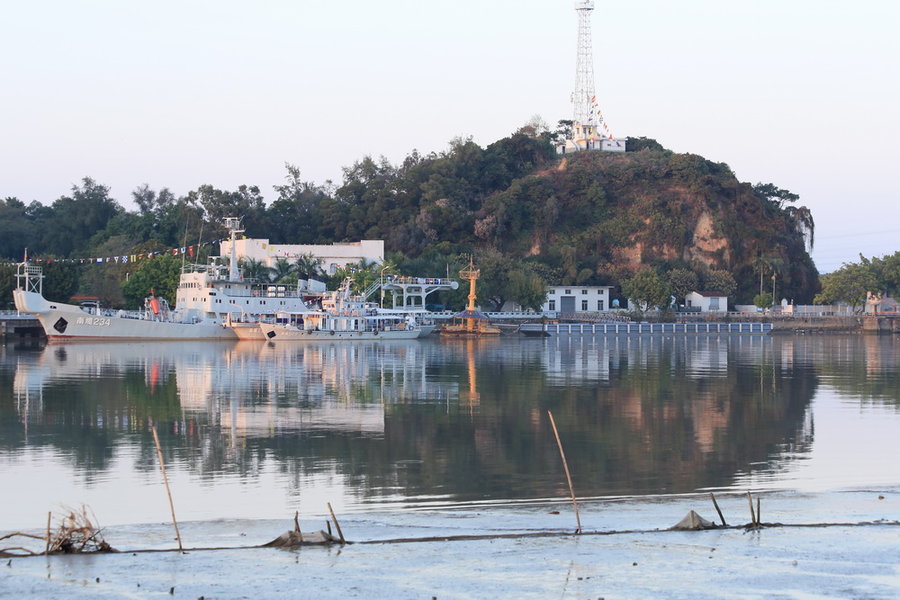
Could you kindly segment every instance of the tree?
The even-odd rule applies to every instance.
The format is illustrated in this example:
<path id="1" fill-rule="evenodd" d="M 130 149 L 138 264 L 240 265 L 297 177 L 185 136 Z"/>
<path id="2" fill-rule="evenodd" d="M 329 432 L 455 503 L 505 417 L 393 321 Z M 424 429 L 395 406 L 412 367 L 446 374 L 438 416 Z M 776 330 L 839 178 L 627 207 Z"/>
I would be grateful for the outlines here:
<path id="1" fill-rule="evenodd" d="M 317 186 L 313 183 L 302 179 L 299 168 L 286 162 L 287 173 L 284 184 L 273 186 L 279 197 L 267 209 L 273 229 L 269 237 L 273 243 L 313 243 L 326 240 L 319 234 L 323 220 L 321 214 L 323 203 L 329 197 L 325 187 Z"/>
<path id="2" fill-rule="evenodd" d="M 547 283 L 536 273 L 527 267 L 527 262 L 523 266 L 512 270 L 509 274 L 509 292 L 511 299 L 524 308 L 539 311 L 546 300 L 547 294 Z"/>
<path id="3" fill-rule="evenodd" d="M 815 296 L 814 303 L 831 304 L 839 302 L 844 302 L 860 310 L 864 308 L 868 293 L 879 289 L 878 278 L 870 263 L 861 257 L 866 262 L 854 263 L 845 263 L 841 268 L 834 272 L 821 277 L 822 291 Z"/>
<path id="4" fill-rule="evenodd" d="M 698 290 L 699 281 L 696 273 L 689 269 L 673 269 L 667 273 L 667 277 L 671 290 L 672 295 L 676 296 L 677 302 L 683 302 L 687 294 Z"/>
<path id="5" fill-rule="evenodd" d="M 311 253 L 305 253 L 296 258 L 294 264 L 294 268 L 299 278 L 307 280 L 321 278 L 324 274 L 322 270 L 323 259 L 318 257 Z"/>
<path id="6" fill-rule="evenodd" d="M 623 295 L 631 302 L 636 302 L 639 312 L 658 307 L 667 307 L 670 301 L 671 289 L 668 283 L 660 277 L 654 269 L 644 269 L 633 276 L 623 281 L 621 285 Z"/>
<path id="7" fill-rule="evenodd" d="M 754 305 L 760 308 L 767 308 L 772 306 L 773 302 L 772 296 L 769 292 L 765 292 L 756 295 L 753 299 Z"/>
<path id="8" fill-rule="evenodd" d="M 241 258 L 239 261 L 239 267 L 245 279 L 248 279 L 263 282 L 267 282 L 271 281 L 272 269 L 266 265 L 263 261 L 251 258 Z"/>
<path id="9" fill-rule="evenodd" d="M 276 258 L 275 265 L 270 268 L 270 275 L 274 282 L 279 283 L 284 283 L 286 279 L 295 273 L 295 264 L 293 264 L 285 258 Z"/>
<path id="10" fill-rule="evenodd" d="M 709 291 L 717 291 L 729 296 L 733 295 L 737 288 L 737 283 L 731 273 L 726 270 L 714 270 L 705 271 L 703 274 L 703 287 Z"/>
<path id="11" fill-rule="evenodd" d="M 105 229 L 114 216 L 124 211 L 115 200 L 109 197 L 109 188 L 98 183 L 86 176 L 82 181 L 82 186 L 72 186 L 72 195 L 60 197 L 52 204 L 50 221 L 43 230 L 45 235 L 43 243 L 47 252 L 67 258 L 73 251 L 86 249 L 87 243 L 96 233 Z"/>
<path id="12" fill-rule="evenodd" d="M 756 194 L 781 210 L 786 202 L 794 203 L 799 199 L 799 195 L 793 193 L 785 189 L 781 189 L 771 183 L 760 183 L 754 184 L 753 189 Z"/>
<path id="13" fill-rule="evenodd" d="M 0 203 L 0 257 L 17 260 L 22 260 L 24 253 L 24 249 L 34 237 L 33 225 L 27 214 L 26 206 L 16 198 L 8 197 Z"/>
<path id="14" fill-rule="evenodd" d="M 180 279 L 182 262 L 180 258 L 169 254 L 162 254 L 144 260 L 123 285 L 122 291 L 127 303 L 127 308 L 136 309 L 143 307 L 143 301 L 153 290 L 156 295 L 164 297 L 173 308 L 175 306 L 176 294 Z"/>

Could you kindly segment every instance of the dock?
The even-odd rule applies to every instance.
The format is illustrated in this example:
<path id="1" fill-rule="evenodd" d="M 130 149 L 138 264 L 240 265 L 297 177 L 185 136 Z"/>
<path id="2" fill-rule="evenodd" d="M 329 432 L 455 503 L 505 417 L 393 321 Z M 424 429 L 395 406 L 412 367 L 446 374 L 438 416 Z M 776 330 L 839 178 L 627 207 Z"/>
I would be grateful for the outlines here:
<path id="1" fill-rule="evenodd" d="M 692 322 L 660 323 L 609 322 L 605 323 L 523 323 L 518 330 L 525 335 L 538 336 L 579 336 L 602 335 L 655 335 L 678 334 L 745 334 L 768 335 L 772 329 L 772 323 L 766 322 Z"/>
<path id="2" fill-rule="evenodd" d="M 44 332 L 37 318 L 32 315 L 24 314 L 20 314 L 16 311 L 2 311 L 0 314 L 0 339 L 4 340 L 16 338 L 38 338 L 44 336 Z"/>

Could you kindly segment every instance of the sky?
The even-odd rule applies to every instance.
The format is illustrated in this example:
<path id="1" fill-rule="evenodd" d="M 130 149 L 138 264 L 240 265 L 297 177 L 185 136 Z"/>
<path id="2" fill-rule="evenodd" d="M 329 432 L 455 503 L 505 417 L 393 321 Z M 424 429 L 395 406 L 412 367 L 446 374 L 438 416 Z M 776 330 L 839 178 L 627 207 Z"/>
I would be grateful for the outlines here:
<path id="1" fill-rule="evenodd" d="M 572 116 L 570 95 L 575 83 L 577 17 L 571 0 L 401 0 L 324 2 L 317 0 L 157 0 L 150 2 L 111 0 L 0 0 L 0 196 L 50 204 L 87 176 L 111 188 L 110 195 L 132 211 L 131 192 L 143 183 L 182 195 L 206 183 L 229 191 L 242 184 L 257 185 L 269 202 L 286 176 L 285 162 L 298 166 L 306 181 L 340 183 L 343 169 L 369 154 L 398 163 L 413 150 L 443 152 L 453 138 L 470 136 L 483 147 L 513 132 L 536 114 L 550 124 Z M 741 2 L 714 0 L 596 0 L 592 19 L 595 89 L 605 119 L 616 137 L 648 136 L 677 152 L 691 152 L 729 165 L 742 182 L 770 182 L 800 195 L 799 203 L 811 207 L 817 227 L 812 257 L 822 273 L 860 256 L 880 256 L 900 250 L 900 197 L 893 171 L 900 165 L 900 81 L 895 63 L 900 55 L 900 2 L 889 0 L 745 0 Z"/>

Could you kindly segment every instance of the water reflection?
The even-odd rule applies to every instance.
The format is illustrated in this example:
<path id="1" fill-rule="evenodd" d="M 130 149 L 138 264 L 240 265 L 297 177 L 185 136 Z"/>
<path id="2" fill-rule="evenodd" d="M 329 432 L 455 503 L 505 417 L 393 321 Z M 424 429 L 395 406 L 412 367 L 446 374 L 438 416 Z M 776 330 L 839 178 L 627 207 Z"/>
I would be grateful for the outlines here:
<path id="1" fill-rule="evenodd" d="M 842 400 L 894 409 L 899 405 L 897 342 L 890 337 L 626 336 L 621 337 L 282 344 L 262 343 L 55 344 L 33 352 L 4 347 L 0 371 L 0 459 L 12 465 L 46 452 L 116 494 L 117 478 L 102 475 L 133 454 L 132 470 L 153 471 L 156 461 L 148 426 L 158 423 L 168 464 L 206 486 L 235 476 L 243 486 L 272 486 L 271 471 L 282 489 L 265 491 L 287 498 L 313 475 L 327 472 L 340 480 L 344 504 L 431 497 L 461 500 L 547 497 L 565 495 L 546 411 L 553 410 L 581 495 L 665 493 L 745 485 L 750 472 L 762 470 L 774 485 L 793 487 L 788 460 L 814 456 L 815 424 L 812 402 L 825 389 Z M 209 516 L 231 516 L 211 507 Z"/>

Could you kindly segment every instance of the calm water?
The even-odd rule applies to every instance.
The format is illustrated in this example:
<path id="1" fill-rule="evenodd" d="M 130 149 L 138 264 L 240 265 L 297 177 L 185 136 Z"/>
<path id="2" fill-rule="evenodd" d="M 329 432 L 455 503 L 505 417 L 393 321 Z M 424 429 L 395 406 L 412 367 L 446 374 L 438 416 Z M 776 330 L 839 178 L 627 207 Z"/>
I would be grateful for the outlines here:
<path id="1" fill-rule="evenodd" d="M 553 410 L 579 496 L 653 495 L 729 489 L 868 489 L 900 484 L 896 461 L 900 422 L 900 341 L 897 337 L 827 336 L 789 337 L 736 336 L 518 339 L 349 343 L 112 343 L 0 348 L 0 529 L 41 527 L 49 510 L 88 503 L 104 524 L 162 522 L 169 518 L 150 427 L 157 424 L 179 519 L 279 518 L 322 513 L 328 501 L 339 511 L 466 502 L 504 502 L 566 496 L 565 480 L 546 410 Z"/>

